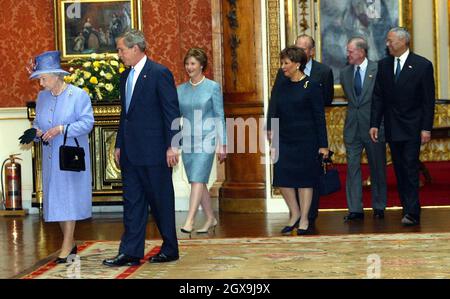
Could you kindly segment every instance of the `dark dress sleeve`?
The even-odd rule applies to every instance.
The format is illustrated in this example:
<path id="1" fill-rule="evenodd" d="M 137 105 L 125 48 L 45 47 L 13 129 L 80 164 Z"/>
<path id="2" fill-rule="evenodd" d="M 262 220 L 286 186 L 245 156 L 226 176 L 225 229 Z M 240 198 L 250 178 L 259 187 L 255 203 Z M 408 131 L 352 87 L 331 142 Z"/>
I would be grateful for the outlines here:
<path id="1" fill-rule="evenodd" d="M 282 73 L 281 69 L 279 69 L 274 84 L 272 88 L 271 95 L 269 103 L 268 111 L 267 115 L 266 126 L 265 126 L 267 131 L 271 131 L 271 122 L 272 118 L 276 118 L 278 117 L 276 109 L 277 103 L 277 96 L 278 90 L 282 80 L 285 79 L 283 74 Z"/>
<path id="2" fill-rule="evenodd" d="M 326 106 L 330 106 L 332 103 L 334 96 L 334 78 L 333 73 L 331 68 L 329 68 L 327 72 L 325 74 L 323 81 L 324 86 L 323 87 L 323 91 L 324 97 L 323 101 Z"/>
<path id="3" fill-rule="evenodd" d="M 309 82 L 311 90 L 310 100 L 312 109 L 313 117 L 315 123 L 318 141 L 319 148 L 328 148 L 327 133 L 325 116 L 325 112 L 323 94 L 319 85 Z"/>

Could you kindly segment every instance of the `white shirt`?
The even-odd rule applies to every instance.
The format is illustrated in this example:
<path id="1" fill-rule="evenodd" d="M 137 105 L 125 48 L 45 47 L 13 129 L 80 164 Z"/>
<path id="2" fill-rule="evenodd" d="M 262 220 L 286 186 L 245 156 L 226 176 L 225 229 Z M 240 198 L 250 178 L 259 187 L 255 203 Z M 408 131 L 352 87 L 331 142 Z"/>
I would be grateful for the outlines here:
<path id="1" fill-rule="evenodd" d="M 397 63 L 397 59 L 400 58 L 400 70 L 402 70 L 405 63 L 409 55 L 410 51 L 409 49 L 399 57 L 395 57 L 394 60 L 394 74 L 396 73 Z"/>
<path id="2" fill-rule="evenodd" d="M 367 70 L 368 64 L 368 60 L 366 57 L 363 62 L 359 65 L 358 65 L 354 65 L 354 76 L 355 76 L 357 69 L 358 66 L 360 67 L 361 85 L 362 86 L 363 86 L 366 72 Z"/>
<path id="3" fill-rule="evenodd" d="M 312 59 L 310 59 L 307 63 L 305 67 L 304 72 L 307 76 L 310 76 L 312 68 Z"/>
<path id="4" fill-rule="evenodd" d="M 132 93 L 130 94 L 133 94 L 134 88 L 137 80 L 140 74 L 140 73 L 145 65 L 145 64 L 147 60 L 147 56 L 145 56 L 133 67 L 132 67 L 134 70 L 133 84 L 132 89 Z M 125 87 L 128 88 L 128 87 L 129 86 Z"/>

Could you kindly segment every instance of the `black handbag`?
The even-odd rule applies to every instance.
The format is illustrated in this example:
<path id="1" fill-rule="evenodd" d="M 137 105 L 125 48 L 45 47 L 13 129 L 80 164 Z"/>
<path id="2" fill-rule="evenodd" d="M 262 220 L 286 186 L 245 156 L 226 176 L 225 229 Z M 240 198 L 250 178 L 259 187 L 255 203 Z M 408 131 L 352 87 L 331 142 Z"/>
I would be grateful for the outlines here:
<path id="1" fill-rule="evenodd" d="M 59 154 L 60 170 L 67 171 L 73 171 L 78 172 L 86 170 L 85 163 L 85 155 L 84 148 L 80 147 L 77 138 L 73 138 L 75 139 L 76 146 L 66 146 L 67 134 L 69 125 L 67 125 L 64 136 L 64 143 L 59 149 Z"/>
<path id="2" fill-rule="evenodd" d="M 332 151 L 330 151 L 329 157 L 324 160 L 321 156 L 321 170 L 319 178 L 319 192 L 321 196 L 328 195 L 337 192 L 341 189 L 341 185 L 339 177 L 339 171 L 334 167 L 331 159 Z"/>

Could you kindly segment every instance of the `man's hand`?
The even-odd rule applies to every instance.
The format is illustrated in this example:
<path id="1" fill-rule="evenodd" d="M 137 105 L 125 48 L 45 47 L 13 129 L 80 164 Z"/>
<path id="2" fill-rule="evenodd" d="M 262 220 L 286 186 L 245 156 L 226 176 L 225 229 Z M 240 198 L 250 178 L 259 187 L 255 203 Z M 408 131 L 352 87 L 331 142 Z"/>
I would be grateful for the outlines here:
<path id="1" fill-rule="evenodd" d="M 429 131 L 421 131 L 421 143 L 422 145 L 428 143 L 431 139 L 431 132 Z"/>
<path id="2" fill-rule="evenodd" d="M 378 130 L 379 132 L 378 128 L 370 128 L 369 133 L 371 140 L 376 143 L 378 142 Z"/>
<path id="3" fill-rule="evenodd" d="M 178 163 L 179 156 L 178 149 L 174 147 L 171 147 L 167 150 L 166 155 L 167 163 L 168 167 L 173 167 L 177 165 Z"/>
<path id="4" fill-rule="evenodd" d="M 114 155 L 114 159 L 117 167 L 120 169 L 120 148 L 115 148 Z"/>

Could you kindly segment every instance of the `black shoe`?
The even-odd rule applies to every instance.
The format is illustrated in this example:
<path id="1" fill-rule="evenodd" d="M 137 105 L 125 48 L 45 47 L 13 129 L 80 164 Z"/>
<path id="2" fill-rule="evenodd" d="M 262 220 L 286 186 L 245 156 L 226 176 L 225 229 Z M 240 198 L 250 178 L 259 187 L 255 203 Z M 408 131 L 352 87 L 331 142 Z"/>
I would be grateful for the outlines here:
<path id="1" fill-rule="evenodd" d="M 374 209 L 373 212 L 373 218 L 378 219 L 384 219 L 384 210 L 376 209 Z"/>
<path id="2" fill-rule="evenodd" d="M 297 227 L 298 227 L 300 221 L 300 217 L 292 226 L 285 226 L 281 231 L 281 232 L 283 235 L 287 235 L 291 234 L 292 231 Z"/>
<path id="3" fill-rule="evenodd" d="M 404 226 L 413 226 L 418 225 L 420 224 L 420 220 L 412 215 L 410 214 L 406 214 L 402 219 L 401 221 Z"/>
<path id="4" fill-rule="evenodd" d="M 161 252 L 157 254 L 149 259 L 149 263 L 161 263 L 174 261 L 179 259 L 179 256 L 168 256 Z"/>
<path id="5" fill-rule="evenodd" d="M 111 259 L 105 259 L 102 264 L 110 267 L 129 266 L 135 266 L 140 265 L 140 258 L 132 257 L 125 254 L 118 254 L 117 256 Z"/>
<path id="6" fill-rule="evenodd" d="M 57 258 L 54 262 L 57 264 L 67 263 L 67 260 L 70 255 L 76 255 L 77 253 L 77 247 L 75 244 L 68 256 L 64 257 L 65 258 L 57 257 Z"/>
<path id="7" fill-rule="evenodd" d="M 310 225 L 308 225 L 307 229 L 302 229 L 298 228 L 297 231 L 297 235 L 311 235 L 313 232 Z"/>
<path id="8" fill-rule="evenodd" d="M 355 220 L 363 220 L 364 218 L 364 213 L 357 213 L 351 212 L 346 216 L 345 215 L 344 220 L 345 222 Z"/>

